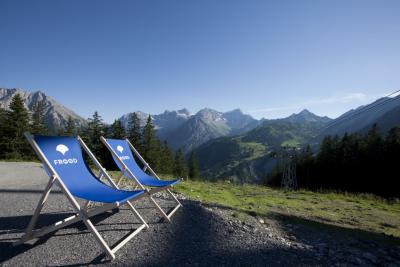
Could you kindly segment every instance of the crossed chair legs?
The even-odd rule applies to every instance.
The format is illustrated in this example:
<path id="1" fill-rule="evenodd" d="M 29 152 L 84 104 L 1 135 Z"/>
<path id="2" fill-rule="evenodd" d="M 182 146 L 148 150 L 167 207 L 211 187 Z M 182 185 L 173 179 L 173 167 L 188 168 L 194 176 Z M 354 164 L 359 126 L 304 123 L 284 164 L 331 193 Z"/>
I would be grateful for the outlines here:
<path id="1" fill-rule="evenodd" d="M 142 230 L 149 227 L 142 217 L 129 201 L 121 204 L 117 202 L 105 204 L 101 206 L 88 210 L 86 208 L 82 208 L 76 200 L 65 187 L 62 181 L 53 176 L 47 184 L 28 226 L 20 240 L 16 241 L 13 245 L 15 246 L 40 237 L 77 222 L 82 221 L 90 232 L 91 232 L 103 250 L 111 259 L 115 259 L 115 252 L 118 250 Z M 142 224 L 137 229 L 133 230 L 125 237 L 119 240 L 112 248 L 108 245 L 90 220 L 89 218 L 109 210 L 123 206 L 123 205 L 127 205 L 128 207 Z M 57 183 L 75 210 L 76 214 L 50 225 L 34 231 L 34 229 L 41 211 L 45 204 L 54 183 Z M 145 193 L 133 199 L 137 200 L 146 195 Z"/>
<path id="2" fill-rule="evenodd" d="M 159 212 L 167 222 L 171 222 L 171 218 L 173 215 L 182 205 L 178 199 L 176 197 L 170 190 L 170 186 L 166 186 L 168 187 L 161 187 L 157 188 L 147 189 L 147 191 L 149 195 L 148 197 Z M 171 196 L 176 205 L 169 213 L 165 212 L 161 207 L 155 200 L 152 195 L 162 191 L 164 191 L 164 190 Z M 115 184 L 112 180 L 108 180 L 114 188 L 119 189 L 120 182 L 123 176 L 123 174 L 122 174 L 117 178 L 117 182 Z M 135 190 L 139 187 L 136 185 Z"/>

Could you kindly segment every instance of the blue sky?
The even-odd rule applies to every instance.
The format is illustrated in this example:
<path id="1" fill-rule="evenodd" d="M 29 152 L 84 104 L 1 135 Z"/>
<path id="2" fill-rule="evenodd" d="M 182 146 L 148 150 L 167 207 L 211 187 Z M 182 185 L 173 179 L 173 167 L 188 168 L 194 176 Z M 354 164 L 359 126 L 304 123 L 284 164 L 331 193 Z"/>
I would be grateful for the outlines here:
<path id="1" fill-rule="evenodd" d="M 26 89 L 31 91 L 42 90 L 86 118 L 96 110 L 109 122 L 125 113 L 136 110 L 153 113 L 186 107 L 193 113 L 204 107 L 225 111 L 239 108 L 257 118 L 263 117 L 270 118 L 282 117 L 306 108 L 318 114 L 335 117 L 351 108 L 364 104 L 400 88 L 400 1 L 356 1 L 346 0 L 324 1 L 252 1 L 223 0 L 181 1 L 35 1 L 1 0 L 0 8 L 0 87 Z"/>

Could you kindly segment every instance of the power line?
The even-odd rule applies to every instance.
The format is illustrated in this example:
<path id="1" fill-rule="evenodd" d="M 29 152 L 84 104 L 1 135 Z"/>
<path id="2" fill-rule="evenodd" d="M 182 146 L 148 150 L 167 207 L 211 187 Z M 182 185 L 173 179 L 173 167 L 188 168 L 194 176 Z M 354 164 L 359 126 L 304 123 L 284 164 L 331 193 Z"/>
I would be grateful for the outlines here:
<path id="1" fill-rule="evenodd" d="M 374 109 L 397 99 L 400 96 L 400 89 L 385 96 L 383 100 L 374 104 L 371 104 L 367 106 L 360 108 L 360 110 L 354 112 L 341 117 L 335 120 L 331 123 L 326 126 L 322 129 L 321 128 L 320 133 L 328 129 L 342 121 L 361 114 L 362 113 L 369 110 Z M 394 95 L 396 96 L 392 97 L 390 97 Z M 399 95 L 395 95 L 398 94 L 399 94 Z"/>

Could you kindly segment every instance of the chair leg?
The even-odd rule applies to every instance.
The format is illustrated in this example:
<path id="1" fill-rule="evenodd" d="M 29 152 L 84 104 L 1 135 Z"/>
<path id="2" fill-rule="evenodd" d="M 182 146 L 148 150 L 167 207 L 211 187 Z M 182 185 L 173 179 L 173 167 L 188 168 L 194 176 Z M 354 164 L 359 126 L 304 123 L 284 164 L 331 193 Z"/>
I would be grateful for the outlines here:
<path id="1" fill-rule="evenodd" d="M 111 259 L 115 259 L 115 255 L 105 241 L 101 236 L 90 220 L 88 215 L 85 210 L 81 209 L 79 205 L 71 194 L 66 189 L 64 185 L 60 180 L 59 183 L 61 187 L 66 194 L 67 197 L 70 201 L 72 205 L 75 209 L 81 219 L 88 229 L 94 236 L 96 240 L 104 251 Z"/>
<path id="2" fill-rule="evenodd" d="M 149 200 L 150 199 L 161 214 L 168 222 L 171 222 L 170 218 L 168 216 L 159 205 L 153 198 L 150 194 L 149 196 Z"/>
<path id="3" fill-rule="evenodd" d="M 19 243 L 19 244 L 33 239 L 42 237 L 42 236 L 58 230 L 65 227 L 73 224 L 79 221 L 81 221 L 81 218 L 78 213 L 74 215 L 73 215 L 62 220 L 54 223 L 51 225 L 32 231 L 32 233 L 29 237 L 29 238 L 23 240 L 23 242 L 19 241 L 15 243 Z M 89 218 L 93 216 L 97 215 L 118 206 L 114 205 L 107 204 L 91 210 L 90 211 L 86 213 Z"/>
<path id="4" fill-rule="evenodd" d="M 48 182 L 39 201 L 34 213 L 27 227 L 23 236 L 18 241 L 13 243 L 13 246 L 15 246 L 23 243 L 30 238 L 33 232 L 33 230 L 35 226 L 41 211 L 44 206 L 47 199 L 51 191 L 51 189 L 56 179 L 55 177 L 51 177 Z"/>
<path id="5" fill-rule="evenodd" d="M 113 251 L 110 248 L 105 241 L 101 236 L 90 220 L 87 216 L 83 211 L 81 211 L 79 212 L 82 220 L 88 229 L 90 231 L 91 231 L 97 241 L 108 256 L 112 258 L 110 259 L 115 259 L 115 255 Z"/>
<path id="6" fill-rule="evenodd" d="M 181 207 L 183 207 L 183 206 L 173 193 L 167 188 L 169 187 L 164 187 L 162 188 L 155 188 L 149 191 L 149 193 L 151 196 L 156 193 L 159 192 L 166 190 L 175 202 L 177 204 L 168 214 L 164 212 L 161 208 L 155 201 L 152 197 L 151 199 L 152 201 L 163 216 L 165 218 L 170 222 L 171 221 L 170 219 L 175 212 Z"/>
<path id="7" fill-rule="evenodd" d="M 169 190 L 171 189 L 167 189 L 167 191 L 169 194 L 174 200 L 178 205 L 182 206 L 181 202 L 177 199 L 177 197 Z"/>
<path id="8" fill-rule="evenodd" d="M 149 227 L 145 220 L 143 218 L 139 213 L 129 201 L 127 201 L 127 204 L 130 209 L 131 209 L 134 214 L 142 223 L 143 224 L 144 224 L 147 230 Z"/>

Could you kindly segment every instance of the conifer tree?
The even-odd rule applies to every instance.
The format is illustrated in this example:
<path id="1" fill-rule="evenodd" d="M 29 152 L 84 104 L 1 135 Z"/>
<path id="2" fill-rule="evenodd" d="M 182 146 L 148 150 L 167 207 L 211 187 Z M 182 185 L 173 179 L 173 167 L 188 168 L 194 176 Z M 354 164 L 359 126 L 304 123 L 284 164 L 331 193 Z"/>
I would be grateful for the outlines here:
<path id="1" fill-rule="evenodd" d="M 42 101 L 37 101 L 33 106 L 32 121 L 31 128 L 31 132 L 34 134 L 39 134 L 44 135 L 48 134 L 49 130 L 45 123 L 45 109 L 46 105 L 44 100 L 40 100 Z"/>
<path id="2" fill-rule="evenodd" d="M 94 154 L 96 157 L 100 158 L 101 161 L 104 162 L 104 156 L 108 153 L 104 150 L 104 146 L 101 142 L 99 138 L 105 134 L 105 126 L 101 117 L 97 111 L 95 111 L 91 119 L 90 117 L 88 120 L 88 124 L 85 136 L 86 141 L 91 150 Z"/>
<path id="3" fill-rule="evenodd" d="M 142 145 L 143 154 L 142 155 L 144 158 L 150 165 L 154 169 L 158 171 L 159 170 L 160 162 L 160 143 L 156 135 L 155 130 L 154 124 L 152 123 L 152 119 L 150 115 L 149 115 L 145 126 L 143 130 Z"/>
<path id="4" fill-rule="evenodd" d="M 390 129 L 387 135 L 386 140 L 387 146 L 390 147 L 399 146 L 400 144 L 400 127 L 395 127 L 391 129 Z"/>
<path id="5" fill-rule="evenodd" d="M 31 158 L 33 155 L 29 145 L 24 136 L 24 132 L 30 130 L 29 123 L 29 114 L 27 110 L 24 105 L 22 97 L 18 93 L 13 97 L 9 107 L 11 109 L 5 113 L 3 131 L 3 133 L 0 150 L 3 155 L 8 158 Z"/>
<path id="6" fill-rule="evenodd" d="M 1 107 L 0 108 L 0 136 L 3 136 L 5 128 L 6 110 Z"/>
<path id="7" fill-rule="evenodd" d="M 141 134 L 141 130 L 140 119 L 136 112 L 133 112 L 131 116 L 128 125 L 128 138 L 131 143 L 136 149 L 140 153 L 142 153 Z"/>
<path id="8" fill-rule="evenodd" d="M 180 149 L 176 152 L 175 156 L 174 165 L 174 175 L 181 178 L 187 178 L 187 171 L 186 162 L 184 158 L 184 155 L 181 149 Z"/>
<path id="9" fill-rule="evenodd" d="M 111 137 L 117 139 L 125 139 L 126 137 L 126 133 L 125 129 L 120 120 L 115 120 L 111 127 Z"/>
<path id="10" fill-rule="evenodd" d="M 64 135 L 70 136 L 74 136 L 77 135 L 77 129 L 75 120 L 70 116 L 69 115 L 67 122 L 64 133 Z"/>
<path id="11" fill-rule="evenodd" d="M 308 147 L 299 155 L 300 159 L 297 162 L 296 170 L 298 181 L 300 187 L 319 190 L 322 189 L 330 189 L 354 192 L 365 192 L 377 194 L 386 197 L 399 197 L 397 167 L 400 156 L 400 127 L 392 128 L 384 138 L 380 133 L 377 125 L 373 125 L 366 135 L 362 135 L 358 133 L 345 134 L 341 137 L 326 137 L 322 144 L 318 153 L 315 157 Z M 275 177 L 283 171 L 274 173 Z"/>
<path id="12" fill-rule="evenodd" d="M 173 174 L 174 172 L 174 157 L 173 153 L 169 147 L 167 141 L 164 141 L 162 145 L 161 151 L 161 155 L 160 172 L 164 174 Z"/>
<path id="13" fill-rule="evenodd" d="M 5 146 L 7 142 L 7 140 L 6 135 L 5 137 L 7 127 L 6 122 L 6 117 L 7 113 L 6 113 L 5 109 L 4 109 L 0 107 L 0 159 L 6 158 L 5 157 Z"/>
<path id="14" fill-rule="evenodd" d="M 194 179 L 192 180 L 198 179 L 200 178 L 200 174 L 198 161 L 196 155 L 194 151 L 192 151 L 189 158 L 188 164 L 189 170 L 188 172 L 189 178 Z"/>

